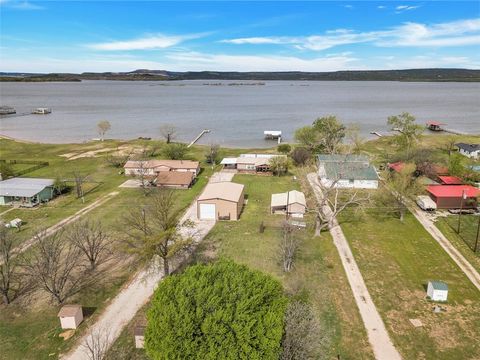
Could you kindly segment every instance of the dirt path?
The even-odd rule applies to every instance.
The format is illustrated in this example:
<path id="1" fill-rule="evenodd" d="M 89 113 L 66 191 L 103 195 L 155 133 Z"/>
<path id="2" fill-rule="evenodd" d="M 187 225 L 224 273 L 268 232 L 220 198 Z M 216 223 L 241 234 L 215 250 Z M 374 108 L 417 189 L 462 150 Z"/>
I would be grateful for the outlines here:
<path id="1" fill-rule="evenodd" d="M 105 343 L 106 347 L 110 348 L 121 333 L 123 329 L 133 318 L 139 309 L 148 302 L 154 291 L 158 283 L 164 276 L 163 271 L 155 269 L 155 271 L 150 271 L 142 270 L 134 277 L 132 281 L 124 286 L 124 287 L 103 312 L 96 322 L 91 326 L 83 337 L 79 339 L 74 349 L 69 353 L 61 357 L 61 359 L 68 360 L 89 360 L 84 347 L 92 336 L 99 336 L 101 341 Z M 182 225 L 187 219 L 194 223 L 195 227 L 182 227 L 179 233 L 184 237 L 191 237 L 196 246 L 205 237 L 215 224 L 215 220 L 209 221 L 199 221 L 197 218 L 196 198 L 179 221 Z M 191 252 L 175 260 L 170 267 L 172 272 L 185 261 L 185 258 L 189 256 Z"/>
<path id="2" fill-rule="evenodd" d="M 410 210 L 417 219 L 422 225 L 447 253 L 465 274 L 470 280 L 479 291 L 480 289 L 480 275 L 474 267 L 470 263 L 450 242 L 428 217 L 424 212 L 414 207 L 410 207 Z"/>
<path id="3" fill-rule="evenodd" d="M 376 359 L 383 360 L 400 360 L 401 356 L 395 348 L 390 338 L 383 322 L 372 300 L 362 276 L 354 258 L 348 243 L 336 219 L 334 219 L 330 227 L 330 232 L 340 257 L 351 288 L 362 319 L 368 335 L 369 341 L 372 347 Z M 317 175 L 313 173 L 307 176 L 318 202 L 323 197 Z M 327 205 L 323 210 L 327 214 L 331 213 L 331 210 Z"/>
<path id="4" fill-rule="evenodd" d="M 52 226 L 46 229 L 43 236 L 49 236 L 53 234 L 59 230 L 63 227 L 77 220 L 89 212 L 102 205 L 113 197 L 119 193 L 117 192 L 112 192 L 107 194 L 95 201 L 89 205 L 81 209 L 74 214 L 64 219 Z M 38 239 L 37 237 L 32 237 L 13 250 L 13 256 L 17 255 L 25 251 L 35 244 Z M 2 264 L 1 260 L 0 264 Z"/>

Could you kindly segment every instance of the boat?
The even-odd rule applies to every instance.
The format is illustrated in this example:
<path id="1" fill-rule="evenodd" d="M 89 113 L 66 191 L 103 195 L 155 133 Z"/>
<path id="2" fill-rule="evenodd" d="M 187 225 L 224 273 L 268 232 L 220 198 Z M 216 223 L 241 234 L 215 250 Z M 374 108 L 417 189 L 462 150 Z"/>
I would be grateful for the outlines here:
<path id="1" fill-rule="evenodd" d="M 16 112 L 15 108 L 8 106 L 0 106 L 0 115 L 4 115 L 15 114 Z"/>
<path id="2" fill-rule="evenodd" d="M 32 114 L 37 114 L 41 115 L 50 114 L 52 112 L 50 108 L 47 108 L 41 107 L 39 108 L 35 108 L 37 109 L 33 110 Z"/>

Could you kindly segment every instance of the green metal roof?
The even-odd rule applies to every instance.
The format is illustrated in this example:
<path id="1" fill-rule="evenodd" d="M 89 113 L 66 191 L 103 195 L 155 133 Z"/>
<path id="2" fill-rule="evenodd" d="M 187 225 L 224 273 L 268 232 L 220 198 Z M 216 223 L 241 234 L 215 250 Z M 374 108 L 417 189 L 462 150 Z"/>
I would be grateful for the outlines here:
<path id="1" fill-rule="evenodd" d="M 363 155 L 358 155 L 346 154 L 348 155 L 340 154 L 318 154 L 317 157 L 318 162 L 364 162 L 369 163 L 369 159 L 367 156 Z"/>
<path id="2" fill-rule="evenodd" d="M 443 290 L 448 291 L 448 285 L 446 283 L 439 281 L 430 281 L 434 290 Z"/>
<path id="3" fill-rule="evenodd" d="M 378 180 L 378 175 L 374 167 L 370 165 L 362 163 L 348 162 L 327 162 L 323 164 L 325 169 L 326 177 L 333 180 Z"/>

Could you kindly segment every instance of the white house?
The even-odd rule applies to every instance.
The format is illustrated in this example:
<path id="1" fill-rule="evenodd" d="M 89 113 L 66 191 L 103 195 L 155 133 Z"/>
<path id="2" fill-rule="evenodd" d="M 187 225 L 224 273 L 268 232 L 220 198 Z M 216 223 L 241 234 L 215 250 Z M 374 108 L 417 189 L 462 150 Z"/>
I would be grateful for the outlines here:
<path id="1" fill-rule="evenodd" d="M 459 151 L 459 153 L 467 157 L 476 159 L 480 158 L 480 144 L 474 144 L 459 143 L 455 144 L 458 147 Z"/>
<path id="2" fill-rule="evenodd" d="M 371 189 L 378 189 L 378 175 L 374 166 L 370 165 L 368 158 L 360 155 L 342 155 L 338 154 L 328 155 L 323 154 L 317 156 L 318 172 L 318 176 L 322 184 L 327 187 L 342 188 Z"/>
<path id="3" fill-rule="evenodd" d="M 429 281 L 427 287 L 427 295 L 431 300 L 435 301 L 439 301 L 443 302 L 447 301 L 448 293 L 448 287 L 446 283 L 439 281 Z"/>
<path id="4" fill-rule="evenodd" d="M 64 305 L 60 310 L 58 314 L 60 321 L 62 329 L 76 329 L 80 324 L 83 320 L 83 313 L 81 305 Z"/>
<path id="5" fill-rule="evenodd" d="M 181 160 L 160 160 L 156 159 L 154 160 L 142 161 L 138 161 L 130 160 L 125 163 L 124 167 L 125 175 L 130 176 L 136 176 L 140 175 L 149 176 L 155 176 L 159 173 L 165 171 L 187 172 L 192 172 L 196 177 L 200 171 L 199 161 Z"/>

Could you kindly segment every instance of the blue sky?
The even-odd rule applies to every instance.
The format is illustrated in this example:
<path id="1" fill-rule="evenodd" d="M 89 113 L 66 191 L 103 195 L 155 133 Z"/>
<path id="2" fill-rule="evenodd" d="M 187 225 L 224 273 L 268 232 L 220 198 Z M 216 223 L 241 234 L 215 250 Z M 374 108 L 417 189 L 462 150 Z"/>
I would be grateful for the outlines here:
<path id="1" fill-rule="evenodd" d="M 480 1 L 355 1 L 279 2 L 192 2 L 66 1 L 0 0 L 0 71 L 41 72 L 126 71 L 142 68 L 181 71 L 217 70 L 222 71 L 325 71 L 367 69 L 394 69 L 440 67 L 480 68 Z"/>

